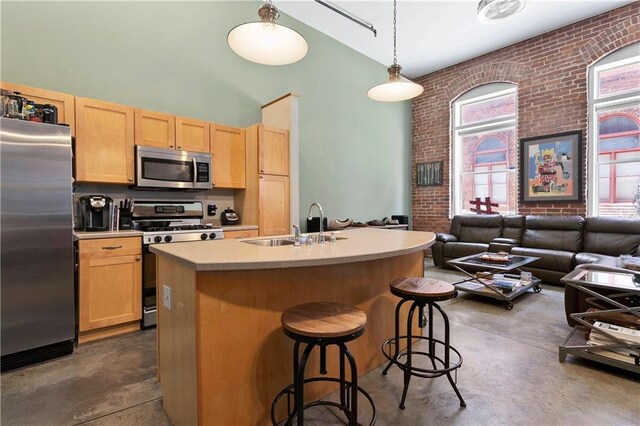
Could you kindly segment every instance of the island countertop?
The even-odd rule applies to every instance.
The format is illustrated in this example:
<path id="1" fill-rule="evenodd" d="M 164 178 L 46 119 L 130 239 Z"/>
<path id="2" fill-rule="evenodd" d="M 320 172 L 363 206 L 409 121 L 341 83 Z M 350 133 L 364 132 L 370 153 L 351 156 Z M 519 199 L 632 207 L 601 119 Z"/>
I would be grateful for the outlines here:
<path id="1" fill-rule="evenodd" d="M 285 268 L 327 265 L 365 261 L 398 256 L 428 249 L 435 241 L 435 234 L 430 232 L 386 230 L 380 229 L 363 228 L 336 235 L 344 238 L 332 243 L 305 245 L 297 247 L 292 245 L 267 247 L 249 244 L 243 241 L 258 239 L 282 238 L 287 236 L 277 236 L 252 238 L 150 245 L 150 250 L 159 255 L 166 256 L 197 271 L 222 271 Z"/>

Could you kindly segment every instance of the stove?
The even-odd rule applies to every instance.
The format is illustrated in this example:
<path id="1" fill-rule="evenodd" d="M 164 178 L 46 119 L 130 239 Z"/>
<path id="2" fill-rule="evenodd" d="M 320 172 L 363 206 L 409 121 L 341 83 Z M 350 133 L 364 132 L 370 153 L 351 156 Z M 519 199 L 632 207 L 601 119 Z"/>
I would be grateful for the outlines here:
<path id="1" fill-rule="evenodd" d="M 202 223 L 204 212 L 202 203 L 198 201 L 147 201 L 133 200 L 132 217 L 133 228 L 142 231 L 143 245 L 143 275 L 142 279 L 143 305 L 143 311 L 142 328 L 148 328 L 156 325 L 157 311 L 156 255 L 149 250 L 150 245 L 184 242 L 198 242 L 224 239 L 223 230 L 210 224 Z"/>

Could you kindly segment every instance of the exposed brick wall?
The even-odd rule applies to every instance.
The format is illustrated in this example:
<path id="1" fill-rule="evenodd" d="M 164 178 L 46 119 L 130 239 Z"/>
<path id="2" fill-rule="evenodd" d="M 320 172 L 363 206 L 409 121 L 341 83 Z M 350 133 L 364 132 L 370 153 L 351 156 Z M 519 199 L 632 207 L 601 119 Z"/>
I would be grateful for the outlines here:
<path id="1" fill-rule="evenodd" d="M 424 76 L 414 80 L 425 87 L 424 93 L 413 102 L 412 121 L 413 138 L 412 147 L 412 176 L 417 162 L 444 161 L 444 181 L 441 187 L 417 187 L 413 178 L 412 199 L 413 229 L 447 233 L 450 225 L 449 215 L 450 143 L 450 108 L 452 100 L 478 85 L 494 82 L 509 82 L 518 84 L 518 139 L 581 129 L 585 143 L 583 151 L 586 177 L 587 116 L 587 67 L 613 51 L 640 40 L 640 1 L 631 4 Z M 586 201 L 579 203 L 531 203 L 523 204 L 518 201 L 519 214 L 586 215 Z"/>

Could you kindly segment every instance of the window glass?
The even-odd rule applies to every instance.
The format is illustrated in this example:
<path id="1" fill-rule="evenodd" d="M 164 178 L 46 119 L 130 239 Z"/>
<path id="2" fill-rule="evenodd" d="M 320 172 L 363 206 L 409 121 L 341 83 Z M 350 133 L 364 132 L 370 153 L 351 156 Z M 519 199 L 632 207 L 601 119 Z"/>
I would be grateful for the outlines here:
<path id="1" fill-rule="evenodd" d="M 631 64 L 617 67 L 599 72 L 599 90 L 598 97 L 605 97 L 614 95 L 627 93 L 636 90 L 640 87 L 640 63 L 633 63 Z"/>
<path id="2" fill-rule="evenodd" d="M 516 114 L 516 102 L 515 93 L 502 96 L 465 104 L 461 108 L 461 124 L 464 125 L 510 116 Z"/>

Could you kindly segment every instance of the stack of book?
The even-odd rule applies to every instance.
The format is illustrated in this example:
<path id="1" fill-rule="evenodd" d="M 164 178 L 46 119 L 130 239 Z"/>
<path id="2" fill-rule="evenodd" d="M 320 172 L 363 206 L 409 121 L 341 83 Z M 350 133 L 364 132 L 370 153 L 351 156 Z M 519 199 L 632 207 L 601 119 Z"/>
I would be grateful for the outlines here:
<path id="1" fill-rule="evenodd" d="M 593 324 L 593 329 L 589 334 L 587 344 L 593 346 L 588 352 L 637 365 L 640 357 L 640 330 L 630 328 L 598 321 Z M 632 345 L 635 345 L 635 349 L 629 349 L 622 347 L 597 348 L 600 346 L 616 344 L 617 343 L 604 334 L 598 331 L 603 331 L 624 341 Z"/>

